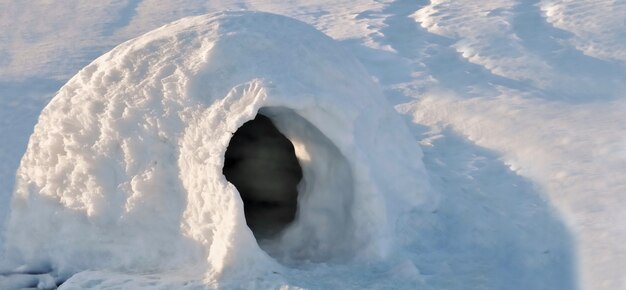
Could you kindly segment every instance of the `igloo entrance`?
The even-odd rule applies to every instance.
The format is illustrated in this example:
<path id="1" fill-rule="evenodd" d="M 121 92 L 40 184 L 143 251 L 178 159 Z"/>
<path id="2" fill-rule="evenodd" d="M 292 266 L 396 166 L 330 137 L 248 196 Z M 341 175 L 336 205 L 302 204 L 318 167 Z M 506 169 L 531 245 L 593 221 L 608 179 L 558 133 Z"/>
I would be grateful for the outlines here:
<path id="1" fill-rule="evenodd" d="M 247 224 L 253 232 L 257 239 L 271 238 L 281 231 L 294 220 L 297 208 L 298 184 L 302 178 L 302 171 L 295 154 L 293 145 L 274 125 L 268 117 L 258 114 L 255 119 L 247 122 L 235 132 L 226 151 L 223 172 L 227 180 L 235 186 L 239 192 L 244 204 L 244 211 Z"/>

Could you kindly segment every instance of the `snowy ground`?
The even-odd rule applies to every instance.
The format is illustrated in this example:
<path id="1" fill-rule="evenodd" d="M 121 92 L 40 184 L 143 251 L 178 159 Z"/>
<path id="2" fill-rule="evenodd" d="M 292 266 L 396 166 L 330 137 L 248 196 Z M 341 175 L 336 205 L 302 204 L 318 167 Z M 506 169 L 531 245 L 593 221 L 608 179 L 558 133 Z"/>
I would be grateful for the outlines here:
<path id="1" fill-rule="evenodd" d="M 0 212 L 0 222 L 6 217 L 16 169 L 41 110 L 60 87 L 89 62 L 121 42 L 182 17 L 229 9 L 261 10 L 293 17 L 312 25 L 337 40 L 356 55 L 384 89 L 390 103 L 404 115 L 425 155 L 424 160 L 434 188 L 444 196 L 434 225 L 408 219 L 406 228 L 417 236 L 431 235 L 428 243 L 406 240 L 406 246 L 413 254 L 390 270 L 367 267 L 363 269 L 321 266 L 310 271 L 294 270 L 292 286 L 326 288 L 348 283 L 354 288 L 407 287 L 419 284 L 423 289 L 626 289 L 626 239 L 626 175 L 626 102 L 623 94 L 626 84 L 626 3 L 618 1 L 578 0 L 402 1 L 290 1 L 279 4 L 274 1 L 170 1 L 130 0 L 126 1 L 0 2 L 0 105 Z M 553 263 L 548 272 L 536 271 L 542 263 Z"/>

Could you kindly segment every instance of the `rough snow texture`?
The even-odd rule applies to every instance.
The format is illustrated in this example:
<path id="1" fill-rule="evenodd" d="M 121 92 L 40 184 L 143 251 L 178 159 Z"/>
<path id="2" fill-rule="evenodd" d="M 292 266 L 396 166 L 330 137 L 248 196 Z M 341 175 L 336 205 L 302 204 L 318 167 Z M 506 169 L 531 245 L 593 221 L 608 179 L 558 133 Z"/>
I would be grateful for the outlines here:
<path id="1" fill-rule="evenodd" d="M 39 113 L 60 87 L 86 65 L 118 44 L 182 17 L 229 9 L 263 10 L 302 20 L 337 40 L 363 63 L 369 73 L 377 79 L 387 99 L 405 113 L 415 139 L 424 152 L 424 162 L 433 188 L 441 198 L 440 208 L 429 217 L 406 218 L 401 256 L 388 262 L 345 266 L 314 264 L 302 270 L 286 269 L 280 274 L 292 285 L 305 288 L 434 289 L 626 289 L 626 251 L 626 229 L 623 214 L 626 203 L 623 192 L 626 185 L 626 124 L 624 96 L 626 77 L 623 1 L 581 0 L 453 0 L 441 1 L 409 0 L 302 0 L 280 1 L 258 0 L 139 0 L 67 1 L 60 3 L 0 0 L 0 113 L 0 222 L 6 216 L 16 170 Z M 152 285 L 157 277 L 147 275 L 123 275 L 98 272 L 80 272 L 63 286 L 78 288 L 114 286 L 129 279 L 136 285 Z M 266 288 L 272 274 L 254 284 L 243 284 L 239 288 Z"/>
<path id="2" fill-rule="evenodd" d="M 332 40 L 307 25 L 285 17 L 262 13 L 231 12 L 180 20 L 120 45 L 83 69 L 65 85 L 42 112 L 18 171 L 5 245 L 8 259 L 34 268 L 48 265 L 61 276 L 85 270 L 129 271 L 134 273 L 180 271 L 203 283 L 241 283 L 272 272 L 282 272 L 281 265 L 261 250 L 245 222 L 241 198 L 233 185 L 227 182 L 222 173 L 225 151 L 233 133 L 261 110 L 293 144 L 304 175 L 300 188 L 298 216 L 282 237 L 264 243 L 278 261 L 290 265 L 311 262 L 342 263 L 383 260 L 397 249 L 397 220 L 410 212 L 432 210 L 436 200 L 430 191 L 419 148 L 413 144 L 409 133 L 360 64 Z"/>
<path id="3" fill-rule="evenodd" d="M 587 55 L 605 60 L 614 60 L 626 62 L 626 52 L 624 48 L 626 41 L 626 2 L 620 1 L 602 0 L 598 1 L 586 0 L 542 0 L 539 5 L 547 20 L 549 22 L 556 27 L 570 32 L 575 36 L 568 41 L 575 47 Z"/>
<path id="4" fill-rule="evenodd" d="M 491 72 L 476 78 L 468 77 L 465 86 L 446 85 L 446 80 L 457 79 L 450 73 L 439 74 L 438 84 L 419 96 L 419 100 L 401 105 L 403 111 L 411 115 L 415 123 L 437 127 L 451 127 L 476 144 L 501 152 L 504 161 L 514 171 L 538 183 L 551 203 L 564 217 L 574 236 L 578 267 L 578 281 L 582 289 L 624 289 L 626 285 L 624 270 L 626 263 L 626 251 L 623 246 L 626 230 L 624 210 L 626 203 L 623 193 L 626 187 L 622 173 L 626 170 L 624 85 L 626 81 L 626 67 L 623 63 L 623 53 L 626 46 L 623 29 L 626 18 L 622 1 L 565 1 L 489 1 L 489 6 L 468 1 L 434 1 L 420 8 L 413 16 L 415 21 L 432 33 L 448 32 L 447 36 L 459 39 L 453 46 L 476 39 L 482 42 L 469 45 L 480 55 L 460 53 L 463 58 L 457 65 L 468 68 L 466 62 L 478 64 Z M 526 73 L 531 82 L 525 82 L 515 75 L 498 73 L 497 67 L 507 68 L 517 73 Z M 466 12 L 472 8 L 498 19 L 484 24 L 483 18 Z M 545 66 L 526 69 L 535 62 L 538 58 Z M 509 41 L 496 40 L 504 31 Z M 501 29 L 489 29 L 498 22 Z M 502 58 L 503 52 L 514 54 Z M 514 43 L 513 49 L 507 44 Z"/>
<path id="5" fill-rule="evenodd" d="M 417 21 L 430 32 L 458 40 L 453 46 L 459 54 L 470 62 L 483 66 L 496 75 L 518 80 L 529 80 L 537 84 L 541 84 L 554 77 L 549 67 L 542 60 L 531 53 L 521 43 L 521 39 L 514 33 L 509 20 L 512 16 L 511 10 L 518 4 L 513 0 L 503 0 L 486 2 L 455 1 L 435 0 L 425 7 L 417 11 L 414 16 Z M 460 19 L 480 15 L 471 21 L 459 21 Z"/>

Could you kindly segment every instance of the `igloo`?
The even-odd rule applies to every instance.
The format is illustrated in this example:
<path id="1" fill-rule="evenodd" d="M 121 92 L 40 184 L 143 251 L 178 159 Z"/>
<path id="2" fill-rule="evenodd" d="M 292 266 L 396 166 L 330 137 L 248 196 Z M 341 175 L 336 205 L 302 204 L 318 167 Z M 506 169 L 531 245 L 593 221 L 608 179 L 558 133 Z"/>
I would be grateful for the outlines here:
<path id="1" fill-rule="evenodd" d="M 140 273 L 190 269 L 191 276 L 216 281 L 259 275 L 301 263 L 342 263 L 385 259 L 394 250 L 397 220 L 410 210 L 434 207 L 436 197 L 430 192 L 420 150 L 401 119 L 385 101 L 378 86 L 354 57 L 336 42 L 304 23 L 283 16 L 255 12 L 228 12 L 182 19 L 122 44 L 85 67 L 64 86 L 42 112 L 17 173 L 16 187 L 6 231 L 5 256 L 15 264 L 51 268 L 68 276 L 86 269 Z"/>

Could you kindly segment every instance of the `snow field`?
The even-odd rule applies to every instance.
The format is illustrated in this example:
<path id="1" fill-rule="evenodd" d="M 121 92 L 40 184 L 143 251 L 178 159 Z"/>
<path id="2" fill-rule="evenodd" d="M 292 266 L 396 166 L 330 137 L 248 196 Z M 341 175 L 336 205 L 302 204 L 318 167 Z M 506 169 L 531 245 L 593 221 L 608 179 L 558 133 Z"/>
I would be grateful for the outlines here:
<path id="1" fill-rule="evenodd" d="M 337 40 L 344 49 L 355 55 L 379 84 L 388 100 L 405 114 L 416 142 L 424 151 L 424 163 L 434 192 L 441 197 L 439 209 L 430 215 L 404 216 L 401 257 L 374 266 L 313 264 L 303 270 L 288 268 L 280 272 L 284 278 L 246 284 L 251 287 L 266 288 L 287 284 L 305 288 L 370 288 L 475 289 L 625 289 L 623 270 L 626 261 L 622 248 L 625 231 L 622 224 L 624 155 L 623 96 L 625 82 L 623 25 L 625 12 L 620 1 L 579 0 L 565 1 L 472 1 L 292 1 L 285 3 L 262 1 L 157 1 L 146 0 L 52 5 L 38 5 L 5 1 L 0 4 L 0 44 L 0 135 L 12 137 L 0 139 L 0 184 L 7 185 L 0 188 L 0 221 L 6 212 L 16 170 L 40 111 L 61 85 L 88 63 L 117 44 L 181 17 L 228 9 L 264 10 L 293 17 L 312 25 Z M 126 280 L 120 273 L 80 272 L 63 287 L 113 287 Z M 137 286 L 182 284 L 185 274 L 173 273 L 155 281 L 150 275 L 129 275 Z M 190 289 L 204 283 L 188 283 Z"/>

